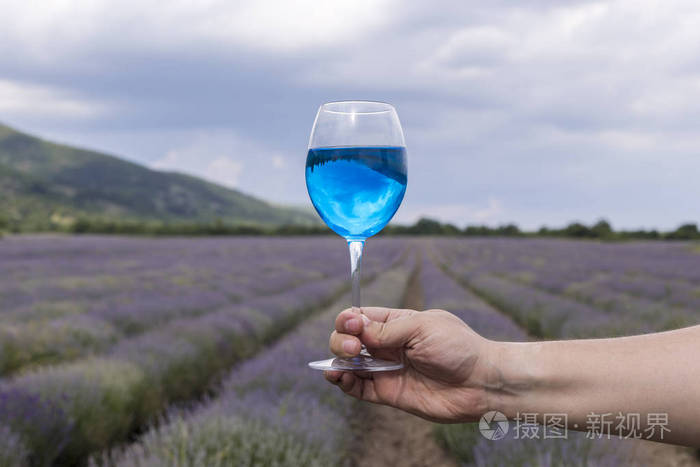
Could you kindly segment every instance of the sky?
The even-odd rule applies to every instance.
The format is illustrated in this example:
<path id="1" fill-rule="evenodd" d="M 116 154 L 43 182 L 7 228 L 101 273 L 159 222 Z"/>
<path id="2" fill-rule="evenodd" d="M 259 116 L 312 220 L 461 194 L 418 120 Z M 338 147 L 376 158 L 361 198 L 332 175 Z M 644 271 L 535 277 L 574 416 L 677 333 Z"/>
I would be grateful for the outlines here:
<path id="1" fill-rule="evenodd" d="M 459 225 L 516 223 L 526 229 L 608 219 L 615 228 L 674 228 L 684 222 L 700 222 L 700 2 L 693 0 L 583 2 L 549 1 L 293 1 L 54 1 L 0 0 L 0 122 L 49 139 L 108 152 L 154 168 L 191 173 L 277 203 L 309 206 L 303 175 L 309 134 L 318 106 L 327 101 L 363 99 L 391 102 L 396 107 L 404 129 L 408 153 L 408 191 L 395 220 L 407 224 L 425 215 Z"/>

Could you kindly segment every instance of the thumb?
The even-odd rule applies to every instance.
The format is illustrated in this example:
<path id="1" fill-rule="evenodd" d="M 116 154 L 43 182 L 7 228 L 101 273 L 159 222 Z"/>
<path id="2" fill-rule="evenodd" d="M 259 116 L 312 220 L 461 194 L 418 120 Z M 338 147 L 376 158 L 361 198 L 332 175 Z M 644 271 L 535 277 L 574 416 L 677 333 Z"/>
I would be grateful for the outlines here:
<path id="1" fill-rule="evenodd" d="M 420 327 L 419 321 L 415 315 L 411 315 L 384 322 L 365 320 L 363 331 L 359 338 L 367 347 L 376 348 L 394 348 L 403 347 L 414 338 L 419 331 Z"/>

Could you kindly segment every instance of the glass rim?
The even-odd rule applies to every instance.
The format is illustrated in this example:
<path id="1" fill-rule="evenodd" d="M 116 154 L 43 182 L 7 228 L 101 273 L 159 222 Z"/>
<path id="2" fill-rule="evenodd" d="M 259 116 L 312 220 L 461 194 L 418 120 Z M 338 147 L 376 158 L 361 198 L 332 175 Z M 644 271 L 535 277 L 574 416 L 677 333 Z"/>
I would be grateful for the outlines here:
<path id="1" fill-rule="evenodd" d="M 380 114 L 395 111 L 395 108 L 389 103 L 380 101 L 362 100 L 344 100 L 338 101 L 327 102 L 321 105 L 320 111 L 337 114 Z M 342 110 L 343 106 L 357 104 L 361 108 L 350 110 Z M 365 105 L 368 110 L 365 110 L 361 107 Z M 340 107 L 342 108 L 334 108 L 332 107 Z"/>

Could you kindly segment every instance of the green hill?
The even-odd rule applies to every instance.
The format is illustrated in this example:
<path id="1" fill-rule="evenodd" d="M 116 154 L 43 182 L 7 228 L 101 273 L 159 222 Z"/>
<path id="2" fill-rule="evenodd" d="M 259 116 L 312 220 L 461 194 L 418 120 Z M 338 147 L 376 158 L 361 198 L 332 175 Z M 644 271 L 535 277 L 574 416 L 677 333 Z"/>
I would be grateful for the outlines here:
<path id="1" fill-rule="evenodd" d="M 207 222 L 220 221 L 233 224 L 279 225 L 288 224 L 315 225 L 319 220 L 313 213 L 297 209 L 275 206 L 237 191 L 180 173 L 158 171 L 105 154 L 49 142 L 20 132 L 0 124 L 0 219 L 23 230 L 44 230 L 68 223 L 79 217 L 116 221 Z"/>

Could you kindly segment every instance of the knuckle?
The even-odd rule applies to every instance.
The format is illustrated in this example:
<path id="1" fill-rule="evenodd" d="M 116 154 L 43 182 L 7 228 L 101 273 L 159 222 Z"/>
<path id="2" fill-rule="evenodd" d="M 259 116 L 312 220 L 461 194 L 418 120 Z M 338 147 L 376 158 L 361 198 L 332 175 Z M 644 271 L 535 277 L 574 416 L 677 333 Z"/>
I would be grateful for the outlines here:
<path id="1" fill-rule="evenodd" d="M 343 329 L 344 323 L 351 317 L 349 313 L 353 313 L 351 309 L 346 309 L 342 311 L 341 311 L 336 318 L 335 323 L 335 328 L 338 330 Z"/>

